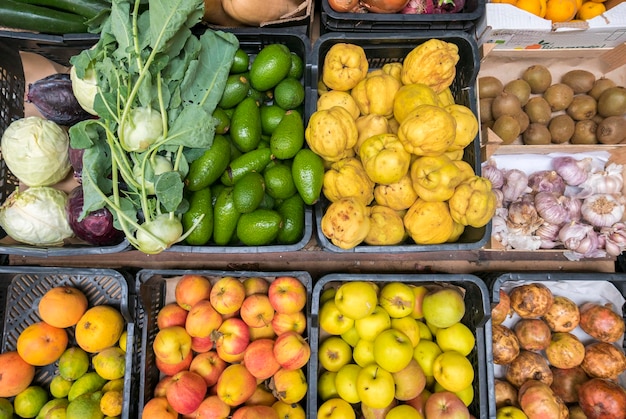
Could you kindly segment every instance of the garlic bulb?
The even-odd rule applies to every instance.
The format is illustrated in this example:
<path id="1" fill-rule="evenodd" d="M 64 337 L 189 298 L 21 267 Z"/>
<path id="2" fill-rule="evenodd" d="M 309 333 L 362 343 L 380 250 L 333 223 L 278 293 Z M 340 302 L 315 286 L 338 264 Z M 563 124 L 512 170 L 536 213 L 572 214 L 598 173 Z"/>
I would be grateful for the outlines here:
<path id="1" fill-rule="evenodd" d="M 578 160 L 570 156 L 559 156 L 561 157 L 556 157 L 552 160 L 552 164 L 555 171 L 562 177 L 566 184 L 573 186 L 577 186 L 584 182 L 587 178 L 591 169 L 591 165 L 592 159 L 589 157 Z"/>
<path id="2" fill-rule="evenodd" d="M 537 228 L 543 223 L 543 219 L 538 215 L 534 202 L 534 196 L 530 194 L 526 194 L 516 201 L 511 203 L 508 208 L 507 226 L 510 232 L 526 235 L 530 235 L 534 233 Z"/>
<path id="3" fill-rule="evenodd" d="M 546 222 L 554 224 L 561 224 L 568 221 L 569 215 L 568 209 L 565 205 L 568 198 L 557 192 L 542 191 L 544 192 L 538 192 L 535 196 L 534 202 L 538 215 Z"/>
<path id="4" fill-rule="evenodd" d="M 623 166 L 615 163 L 611 163 L 602 171 L 597 171 L 589 174 L 587 179 L 581 184 L 579 186 L 582 190 L 579 195 L 581 197 L 586 197 L 595 194 L 616 194 L 621 193 L 623 186 Z"/>
<path id="5" fill-rule="evenodd" d="M 499 169 L 493 159 L 489 159 L 482 168 L 482 172 L 481 175 L 492 183 L 492 189 L 498 189 L 502 187 L 504 183 L 505 175 L 503 170 Z"/>
<path id="6" fill-rule="evenodd" d="M 613 195 L 605 193 L 601 193 L 590 196 L 584 199 L 581 208 L 582 219 L 588 222 L 593 226 L 598 227 L 609 227 L 618 222 L 621 221 L 624 214 L 624 204 L 621 202 Z"/>
<path id="7" fill-rule="evenodd" d="M 567 258 L 571 260 L 579 260 L 580 258 L 595 257 L 602 257 L 606 255 L 606 252 L 600 248 L 600 239 L 593 226 L 585 223 L 577 222 L 571 222 L 563 226 L 559 232 L 559 238 L 565 247 L 569 252 L 564 253 Z"/>
<path id="8" fill-rule="evenodd" d="M 518 169 L 510 169 L 505 172 L 504 184 L 502 186 L 503 198 L 504 202 L 511 202 L 515 201 L 525 193 L 531 190 L 528 188 L 528 176 L 522 171 Z"/>
<path id="9" fill-rule="evenodd" d="M 612 256 L 617 256 L 626 250 L 626 224 L 622 222 L 619 222 L 610 227 L 605 227 L 600 230 L 600 234 L 603 239 L 604 237 L 604 247 L 607 253 Z"/>
<path id="10" fill-rule="evenodd" d="M 554 170 L 543 170 L 532 173 L 528 178 L 528 185 L 533 192 L 554 192 L 561 195 L 564 193 L 566 185 L 562 177 Z"/>

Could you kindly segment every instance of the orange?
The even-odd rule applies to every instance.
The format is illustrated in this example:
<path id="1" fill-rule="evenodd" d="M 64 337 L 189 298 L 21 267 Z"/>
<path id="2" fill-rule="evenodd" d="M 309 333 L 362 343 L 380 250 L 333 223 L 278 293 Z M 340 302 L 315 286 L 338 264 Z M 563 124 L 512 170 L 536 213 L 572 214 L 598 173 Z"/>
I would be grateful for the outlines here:
<path id="1" fill-rule="evenodd" d="M 597 2 L 593 1 L 587 1 L 582 4 L 578 10 L 576 17 L 583 20 L 588 20 L 600 15 L 606 11 L 606 6 L 602 3 Z"/>
<path id="2" fill-rule="evenodd" d="M 87 309 L 88 301 L 83 292 L 76 288 L 68 286 L 57 286 L 47 291 L 42 297 L 38 305 L 39 314 L 42 320 L 51 325 L 60 328 L 64 328 L 74 326 Z"/>
<path id="3" fill-rule="evenodd" d="M 77 344 L 86 352 L 95 353 L 109 347 L 117 344 L 123 332 L 125 323 L 122 314 L 116 309 L 110 306 L 104 305 L 100 305 L 88 309 L 76 325 L 75 336 Z"/>
<path id="4" fill-rule="evenodd" d="M 571 20 L 575 17 L 577 11 L 576 4 L 576 0 L 548 0 L 546 7 L 546 13 L 544 18 L 553 22 L 567 22 Z"/>
<path id="5" fill-rule="evenodd" d="M 546 0 L 516 0 L 515 6 L 521 9 L 540 17 L 544 17 L 546 12 Z"/>
<path id="6" fill-rule="evenodd" d="M 17 351 L 24 361 L 35 366 L 45 366 L 56 362 L 67 348 L 68 340 L 67 332 L 62 328 L 58 328 L 41 321 L 30 325 L 19 334 L 17 341 Z"/>

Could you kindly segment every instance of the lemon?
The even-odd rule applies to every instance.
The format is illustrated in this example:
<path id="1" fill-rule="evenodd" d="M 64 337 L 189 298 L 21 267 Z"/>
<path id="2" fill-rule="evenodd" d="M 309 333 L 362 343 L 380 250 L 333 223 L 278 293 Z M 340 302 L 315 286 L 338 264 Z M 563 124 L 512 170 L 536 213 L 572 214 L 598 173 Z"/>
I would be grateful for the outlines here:
<path id="1" fill-rule="evenodd" d="M 122 391 L 124 387 L 124 379 L 122 378 L 118 378 L 120 379 L 116 379 L 108 381 L 102 388 L 103 393 L 104 392 L 113 391 Z"/>
<path id="2" fill-rule="evenodd" d="M 52 415 L 54 411 L 54 415 L 58 415 L 62 412 L 64 413 L 67 406 L 70 402 L 65 398 L 55 398 L 48 401 L 40 410 L 39 414 L 37 415 L 37 419 L 41 418 L 48 419 L 52 417 L 58 417 Z M 58 416 L 63 417 L 65 416 Z"/>
<path id="3" fill-rule="evenodd" d="M 106 380 L 112 380 L 121 378 L 125 375 L 126 358 L 125 360 L 126 354 L 121 348 L 115 346 L 104 349 L 92 357 L 92 363 L 95 371 L 98 375 Z"/>
<path id="4" fill-rule="evenodd" d="M 301 105 L 304 101 L 305 95 L 304 87 L 299 80 L 291 77 L 287 77 L 278 83 L 278 84 L 274 89 L 274 103 L 283 109 L 287 110 L 294 109 Z"/>
<path id="5" fill-rule="evenodd" d="M 100 400 L 100 409 L 103 414 L 107 416 L 116 416 L 121 415 L 122 411 L 123 399 L 123 395 L 121 391 L 109 391 L 105 392 Z"/>
<path id="6" fill-rule="evenodd" d="M 59 375 L 66 380 L 72 381 L 77 379 L 87 372 L 90 363 L 89 356 L 86 351 L 79 347 L 71 347 L 66 349 L 60 358 L 58 363 Z"/>
<path id="7" fill-rule="evenodd" d="M 60 398 L 67 397 L 68 394 L 73 382 L 64 378 L 60 375 L 55 375 L 51 381 L 49 386 L 49 390 L 52 396 L 56 398 Z"/>
<path id="8" fill-rule="evenodd" d="M 48 401 L 48 392 L 40 386 L 34 385 L 28 387 L 24 390 L 16 395 L 13 403 L 14 405 L 14 413 L 23 418 L 35 418 L 41 409 Z"/>
<path id="9" fill-rule="evenodd" d="M 66 419 L 103 419 L 104 415 L 100 409 L 100 399 L 102 398 L 102 394 L 98 392 L 94 393 L 84 394 L 71 401 L 68 405 L 66 411 Z"/>
<path id="10" fill-rule="evenodd" d="M 99 391 L 103 387 L 106 382 L 106 380 L 98 375 L 97 373 L 92 371 L 85 374 L 73 383 L 68 394 L 68 400 L 71 402 L 81 396 L 81 395 L 88 394 Z"/>

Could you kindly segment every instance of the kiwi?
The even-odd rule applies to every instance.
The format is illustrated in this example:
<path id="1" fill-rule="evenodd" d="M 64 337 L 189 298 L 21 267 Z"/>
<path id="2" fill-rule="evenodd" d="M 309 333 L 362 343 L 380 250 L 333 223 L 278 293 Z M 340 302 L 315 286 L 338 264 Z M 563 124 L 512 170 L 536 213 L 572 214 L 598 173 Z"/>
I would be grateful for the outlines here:
<path id="1" fill-rule="evenodd" d="M 555 144 L 560 144 L 569 142 L 575 130 L 575 122 L 569 115 L 565 114 L 561 114 L 552 118 L 549 123 L 548 126 L 551 136 L 551 142 Z"/>
<path id="2" fill-rule="evenodd" d="M 603 77 L 595 80 L 593 87 L 588 93 L 591 96 L 598 100 L 601 94 L 608 88 L 616 86 L 616 84 L 613 80 Z"/>
<path id="3" fill-rule="evenodd" d="M 597 144 L 596 130 L 598 124 L 592 119 L 587 119 L 589 120 L 576 121 L 575 126 L 574 133 L 570 139 L 570 143 L 575 144 Z"/>
<path id="4" fill-rule="evenodd" d="M 599 96 L 597 103 L 597 112 L 604 117 L 626 115 L 626 88 L 619 86 L 615 86 L 607 89 Z"/>
<path id="5" fill-rule="evenodd" d="M 493 120 L 492 110 L 491 112 L 492 106 L 493 98 L 479 98 L 479 105 L 480 121 L 485 122 Z"/>
<path id="6" fill-rule="evenodd" d="M 626 139 L 626 119 L 622 116 L 610 116 L 605 118 L 599 123 L 596 131 L 596 135 L 599 142 L 603 144 L 616 144 L 620 143 Z"/>
<path id="7" fill-rule="evenodd" d="M 478 92 L 479 98 L 493 98 L 499 95 L 503 90 L 503 84 L 498 78 L 491 76 L 483 76 L 478 79 Z"/>
<path id="8" fill-rule="evenodd" d="M 548 102 L 553 112 L 564 110 L 570 105 L 572 101 L 574 96 L 574 92 L 572 88 L 566 84 L 562 83 L 557 83 L 551 85 L 543 94 L 543 98 Z"/>
<path id="9" fill-rule="evenodd" d="M 520 111 L 514 115 L 512 115 L 518 122 L 520 126 L 520 134 L 524 133 L 525 131 L 528 127 L 530 123 L 530 120 L 528 116 L 524 111 Z"/>
<path id="10" fill-rule="evenodd" d="M 492 130 L 502 139 L 504 144 L 511 144 L 520 134 L 520 127 L 518 122 L 513 116 L 509 115 L 503 115 L 495 120 Z"/>
<path id="11" fill-rule="evenodd" d="M 562 75 L 561 82 L 571 87 L 575 94 L 586 93 L 590 91 L 593 87 L 594 83 L 596 79 L 595 75 L 587 70 L 575 69 L 576 70 L 571 70 Z"/>
<path id="12" fill-rule="evenodd" d="M 539 96 L 535 96 L 530 98 L 527 104 L 525 105 L 524 110 L 528 115 L 531 123 L 535 123 L 548 124 L 551 118 L 552 114 L 551 108 L 549 104 L 543 97 Z"/>
<path id="13" fill-rule="evenodd" d="M 550 132 L 548 128 L 545 124 L 535 123 L 531 123 L 521 137 L 525 145 L 545 145 L 551 143 L 551 136 Z"/>
<path id="14" fill-rule="evenodd" d="M 519 112 L 522 108 L 519 100 L 514 94 L 503 92 L 494 98 L 493 97 L 492 108 L 492 113 L 494 120 L 497 120 L 500 116 L 505 115 L 513 115 Z"/>
<path id="15" fill-rule="evenodd" d="M 575 120 L 580 120 L 591 119 L 596 115 L 597 111 L 597 102 L 594 98 L 589 95 L 585 94 L 579 94 L 575 95 L 571 103 L 566 110 L 566 113 L 570 116 Z"/>
<path id="16" fill-rule="evenodd" d="M 548 68 L 544 66 L 539 64 L 535 64 L 528 67 L 522 74 L 521 78 L 526 81 L 527 81 L 531 89 L 531 93 L 539 94 L 544 92 L 552 83 L 552 76 Z"/>
<path id="17" fill-rule="evenodd" d="M 530 86 L 527 81 L 520 79 L 516 79 L 509 82 L 504 85 L 503 91 L 514 94 L 520 101 L 521 106 L 524 106 L 530 98 L 531 90 Z"/>

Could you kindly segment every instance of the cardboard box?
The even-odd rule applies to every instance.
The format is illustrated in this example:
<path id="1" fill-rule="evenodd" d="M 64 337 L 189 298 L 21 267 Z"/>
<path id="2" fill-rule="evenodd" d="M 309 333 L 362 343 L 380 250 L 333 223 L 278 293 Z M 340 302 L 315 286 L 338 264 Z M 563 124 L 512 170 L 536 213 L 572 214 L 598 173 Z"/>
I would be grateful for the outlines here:
<path id="1" fill-rule="evenodd" d="M 550 49 L 573 48 L 610 48 L 626 42 L 626 0 L 609 0 L 604 4 L 608 7 L 605 13 L 587 21 L 577 21 L 552 24 L 550 20 L 544 19 L 509 4 L 499 3 L 486 3 L 486 13 L 477 25 L 477 38 L 484 43 L 494 43 L 498 49 Z"/>

